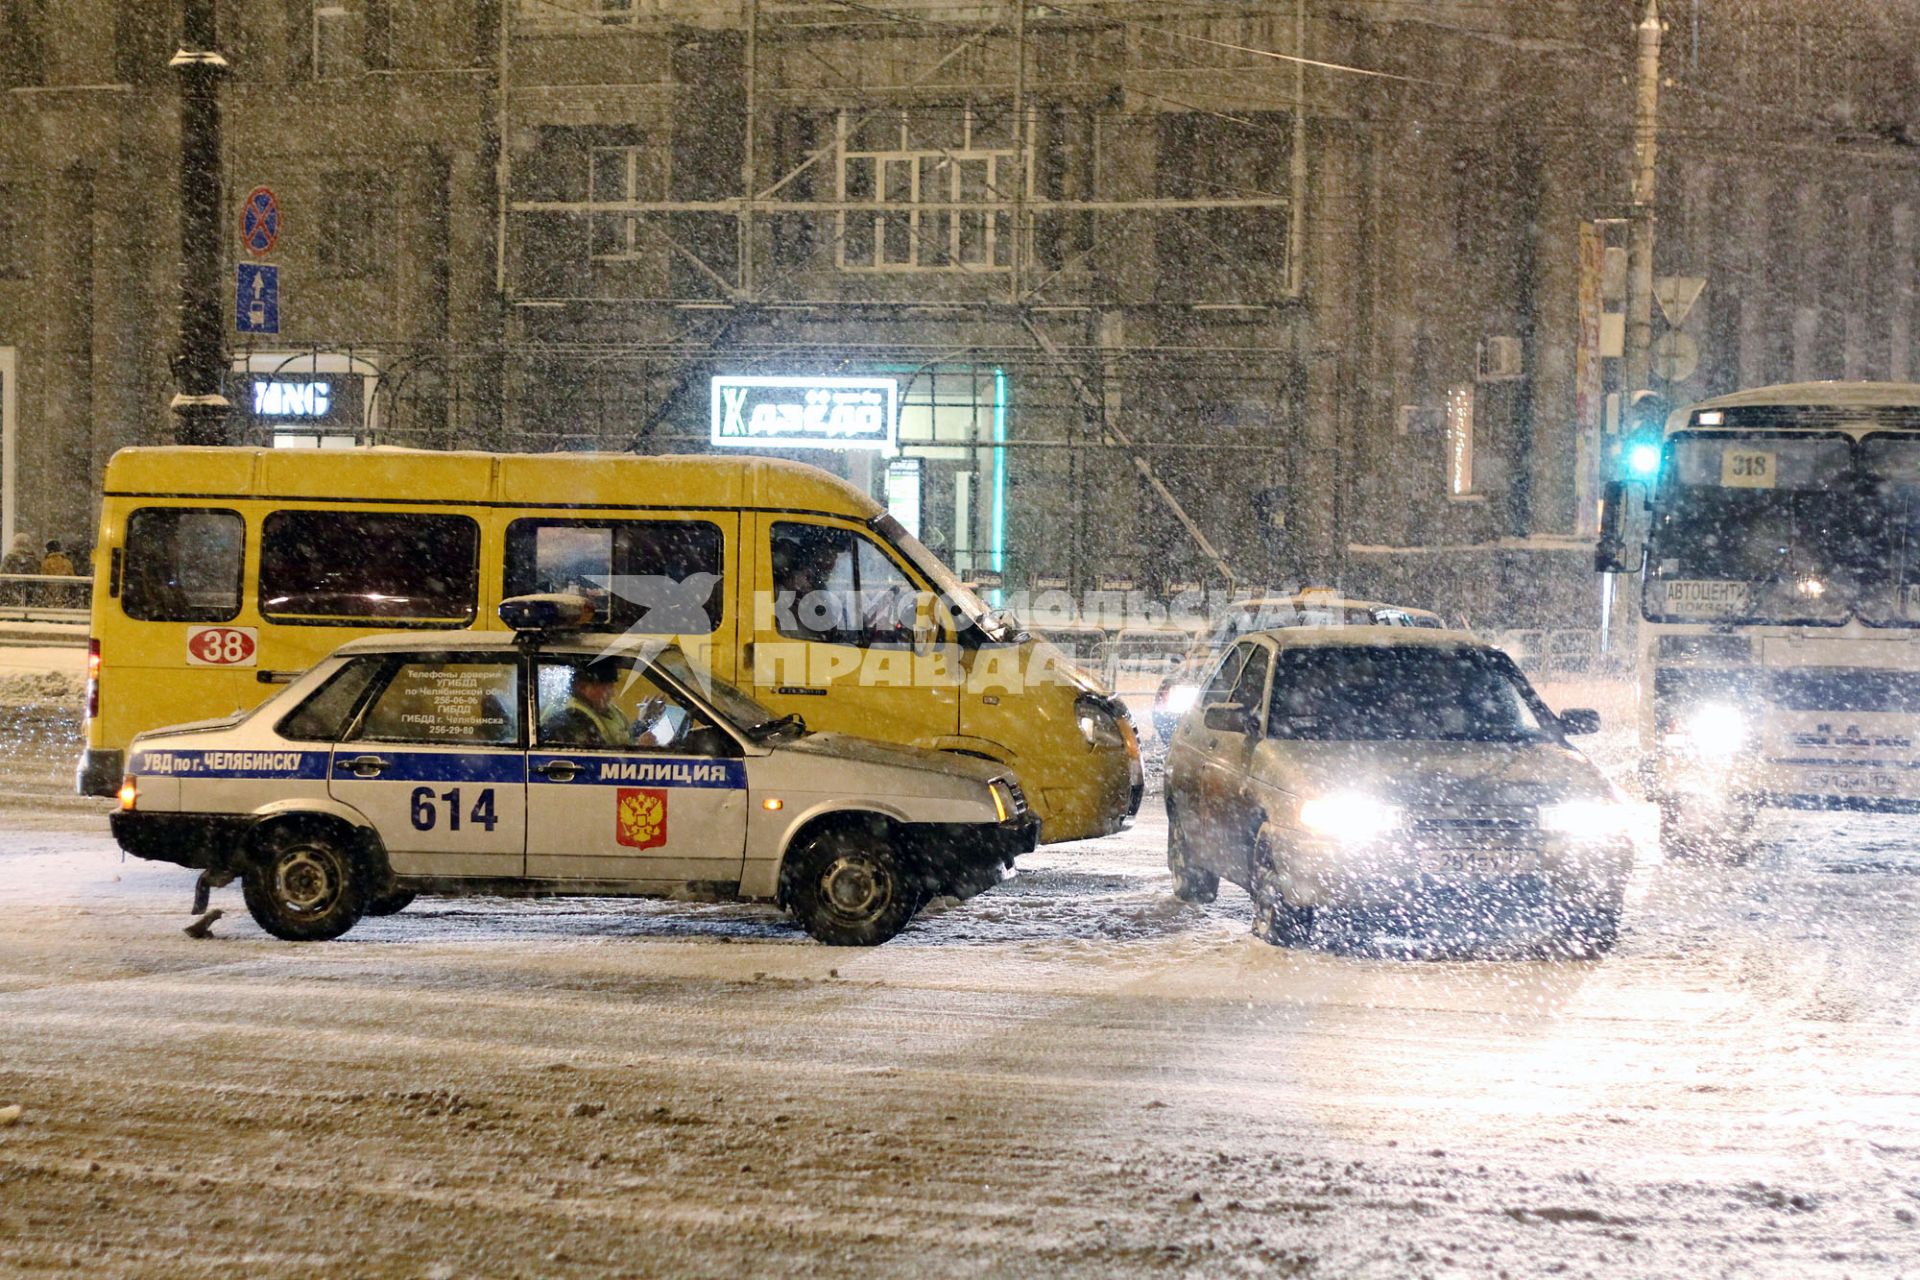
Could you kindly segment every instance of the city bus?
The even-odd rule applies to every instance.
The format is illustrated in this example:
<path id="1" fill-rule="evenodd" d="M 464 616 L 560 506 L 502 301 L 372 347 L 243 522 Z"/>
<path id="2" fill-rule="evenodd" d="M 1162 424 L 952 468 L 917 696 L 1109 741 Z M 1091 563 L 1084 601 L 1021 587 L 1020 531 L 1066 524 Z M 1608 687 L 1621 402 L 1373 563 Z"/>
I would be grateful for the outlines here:
<path id="1" fill-rule="evenodd" d="M 343 643 L 361 635 L 410 630 L 502 629 L 500 600 L 534 593 L 579 593 L 594 603 L 594 629 L 678 644 L 692 662 L 812 727 L 991 759 L 1016 769 L 1049 842 L 1117 831 L 1137 809 L 1143 785 L 1137 740 L 1124 707 L 1092 675 L 982 601 L 866 493 L 815 467 L 770 459 L 727 456 L 523 455 L 374 448 L 345 450 L 165 447 L 120 450 L 107 465 L 95 559 L 86 745 L 77 776 L 83 794 L 112 795 L 120 785 L 126 745 L 137 732 L 246 710 Z"/>
<path id="2" fill-rule="evenodd" d="M 1627 476 L 1606 485 L 1596 567 L 1603 572 L 1638 573 L 1637 664 L 1642 783 L 1659 808 L 1663 845 L 1676 852 L 1715 852 L 1741 861 L 1754 817 L 1763 807 L 1920 812 L 1920 439 L 1920 384 L 1826 382 L 1770 386 L 1705 400 L 1669 414 L 1658 439 L 1626 440 L 1621 459 Z"/>

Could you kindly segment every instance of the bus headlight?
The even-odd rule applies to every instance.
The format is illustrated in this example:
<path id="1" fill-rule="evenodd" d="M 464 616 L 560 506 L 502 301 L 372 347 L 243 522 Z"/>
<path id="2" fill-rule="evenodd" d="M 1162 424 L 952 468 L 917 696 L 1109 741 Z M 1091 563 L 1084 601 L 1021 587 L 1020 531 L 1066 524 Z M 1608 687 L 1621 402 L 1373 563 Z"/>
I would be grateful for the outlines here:
<path id="1" fill-rule="evenodd" d="M 1569 801 L 1543 807 L 1539 810 L 1538 821 L 1543 830 L 1576 839 L 1597 841 L 1623 837 L 1627 834 L 1630 818 L 1625 807 L 1611 800 L 1590 799 Z"/>
<path id="2" fill-rule="evenodd" d="M 1114 712 L 1102 698 L 1089 694 L 1082 694 L 1076 699 L 1075 710 L 1078 730 L 1089 746 L 1096 748 L 1124 748 L 1128 743 Z"/>
<path id="3" fill-rule="evenodd" d="M 1298 810 L 1298 822 L 1308 832 L 1344 843 L 1357 843 L 1376 838 L 1398 827 L 1401 820 L 1400 810 L 1362 792 L 1340 792 L 1303 801 Z"/>
<path id="4" fill-rule="evenodd" d="M 1670 736 L 1697 755 L 1711 759 L 1724 760 L 1734 756 L 1746 746 L 1750 731 L 1746 715 L 1732 704 L 1714 702 L 1702 704 L 1688 711 L 1679 721 L 1677 734 Z"/>

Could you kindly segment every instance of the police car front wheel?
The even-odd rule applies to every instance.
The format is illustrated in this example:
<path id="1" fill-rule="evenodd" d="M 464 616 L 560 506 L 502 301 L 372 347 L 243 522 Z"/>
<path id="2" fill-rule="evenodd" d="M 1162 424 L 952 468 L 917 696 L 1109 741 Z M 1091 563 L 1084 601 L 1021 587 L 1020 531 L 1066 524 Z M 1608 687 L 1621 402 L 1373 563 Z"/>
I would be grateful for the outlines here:
<path id="1" fill-rule="evenodd" d="M 920 906 L 921 890 L 904 871 L 898 850 L 883 830 L 846 827 L 821 832 L 789 855 L 787 903 L 798 921 L 816 940 L 833 945 L 877 945 L 893 937 L 908 923 Z"/>
<path id="2" fill-rule="evenodd" d="M 300 825 L 281 826 L 264 834 L 243 874 L 243 895 L 252 918 L 268 933 L 286 940 L 327 940 L 343 935 L 367 910 L 366 873 L 345 843 L 321 828 Z"/>

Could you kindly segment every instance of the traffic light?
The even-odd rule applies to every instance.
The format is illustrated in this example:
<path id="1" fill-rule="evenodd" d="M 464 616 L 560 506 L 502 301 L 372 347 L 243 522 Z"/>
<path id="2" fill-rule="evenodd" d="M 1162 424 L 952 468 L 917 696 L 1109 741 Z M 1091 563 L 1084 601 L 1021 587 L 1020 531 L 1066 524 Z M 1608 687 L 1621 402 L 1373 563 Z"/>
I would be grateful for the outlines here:
<path id="1" fill-rule="evenodd" d="M 1665 422 L 1672 408 L 1667 398 L 1653 391 L 1643 390 L 1634 393 L 1623 414 L 1618 470 L 1622 479 L 1651 483 L 1660 469 Z"/>

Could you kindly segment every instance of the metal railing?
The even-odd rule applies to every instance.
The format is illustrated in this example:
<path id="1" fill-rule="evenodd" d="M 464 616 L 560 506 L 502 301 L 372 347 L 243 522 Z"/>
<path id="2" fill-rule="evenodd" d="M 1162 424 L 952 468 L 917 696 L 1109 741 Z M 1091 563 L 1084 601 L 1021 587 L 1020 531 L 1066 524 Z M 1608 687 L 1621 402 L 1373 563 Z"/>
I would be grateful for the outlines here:
<path id="1" fill-rule="evenodd" d="M 0 622 L 71 623 L 84 624 L 88 621 L 91 578 L 83 576 L 28 574 L 0 574 Z"/>

